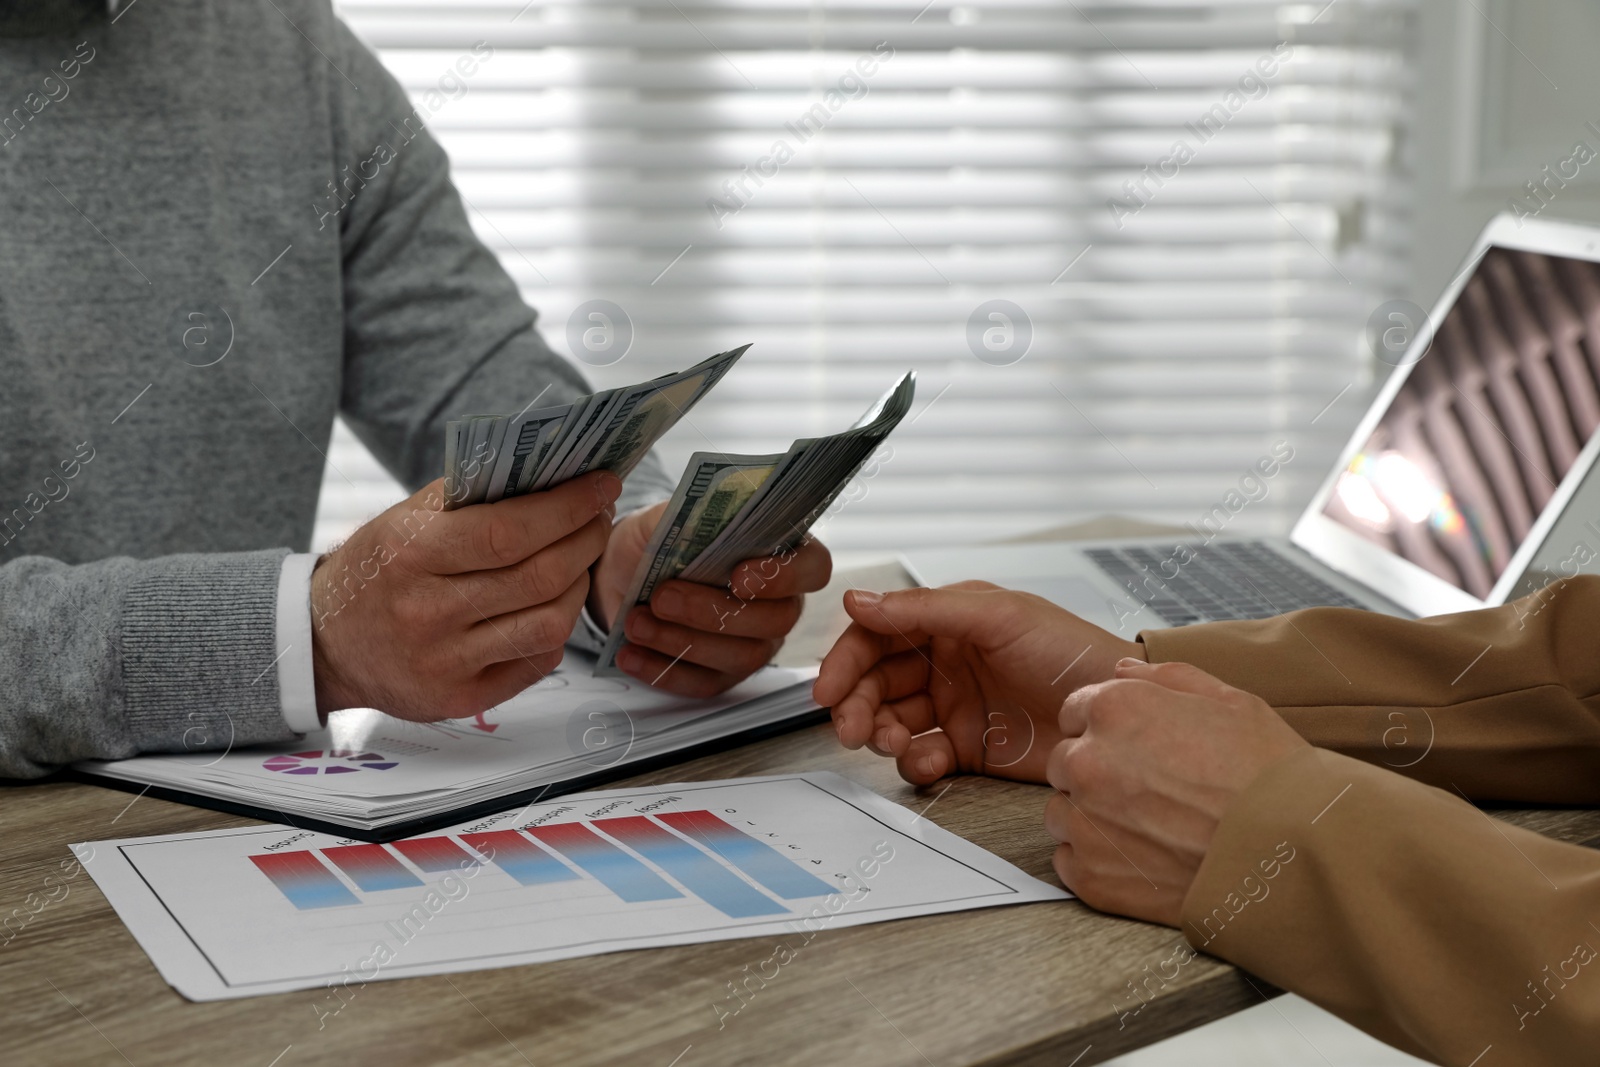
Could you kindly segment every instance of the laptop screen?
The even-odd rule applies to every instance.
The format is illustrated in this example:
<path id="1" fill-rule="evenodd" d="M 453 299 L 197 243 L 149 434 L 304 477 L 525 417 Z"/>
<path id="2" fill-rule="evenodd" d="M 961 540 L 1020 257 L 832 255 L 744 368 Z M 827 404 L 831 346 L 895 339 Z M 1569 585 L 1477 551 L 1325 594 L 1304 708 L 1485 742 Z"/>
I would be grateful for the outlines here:
<path id="1" fill-rule="evenodd" d="M 1338 478 L 1323 515 L 1474 596 L 1486 598 L 1600 422 L 1600 263 L 1491 246 L 1481 259 L 1420 358 L 1413 349 L 1405 358 L 1416 365 L 1376 427 Z"/>

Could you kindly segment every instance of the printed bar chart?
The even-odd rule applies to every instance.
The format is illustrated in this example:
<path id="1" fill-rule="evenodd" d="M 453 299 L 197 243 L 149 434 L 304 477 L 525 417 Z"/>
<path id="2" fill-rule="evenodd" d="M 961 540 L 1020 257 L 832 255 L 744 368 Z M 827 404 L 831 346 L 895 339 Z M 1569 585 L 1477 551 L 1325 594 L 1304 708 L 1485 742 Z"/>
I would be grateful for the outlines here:
<path id="1" fill-rule="evenodd" d="M 357 904 L 360 900 L 310 851 L 293 851 L 289 852 L 249 856 L 251 860 L 297 909 L 306 910 Z"/>
<path id="2" fill-rule="evenodd" d="M 478 833 L 463 834 L 461 840 L 478 851 L 522 885 L 530 886 L 577 880 L 580 876 L 542 849 L 526 836 L 515 830 L 503 830 Z"/>
<path id="3" fill-rule="evenodd" d="M 694 845 L 677 836 L 644 815 L 595 820 L 591 825 L 626 845 L 657 865 L 701 899 L 731 918 L 738 918 L 787 913 L 787 909 L 751 887 Z"/>
<path id="4" fill-rule="evenodd" d="M 423 885 L 421 880 L 399 862 L 392 853 L 379 844 L 338 846 L 321 850 L 323 857 L 347 874 L 362 891 L 378 891 Z"/>
<path id="5" fill-rule="evenodd" d="M 1064 890 L 1043 883 L 847 779 L 820 772 L 751 779 L 672 783 L 544 801 L 416 838 L 375 845 L 289 827 L 232 828 L 97 843 L 90 875 L 164 978 L 190 1000 L 219 1000 L 311 989 L 332 1011 L 347 998 L 328 997 L 358 973 L 363 982 L 551 962 L 622 951 L 754 938 L 712 960 L 709 1002 L 739 990 L 738 965 L 772 956 L 774 939 L 790 941 L 804 915 L 806 932 L 997 906 L 1068 899 Z M 690 1030 L 703 1032 L 712 1017 L 699 993 L 689 988 Z M 703 1053 L 666 1034 L 658 1063 Z M 659 984 L 636 981 L 624 995 L 657 997 Z M 783 1058 L 757 1049 L 754 1060 Z"/>
<path id="6" fill-rule="evenodd" d="M 461 871 L 464 865 L 477 866 L 481 861 L 448 837 L 436 836 L 397 840 L 392 843 L 393 848 L 423 871 L 430 873 Z"/>
<path id="7" fill-rule="evenodd" d="M 332 846 L 316 852 L 304 851 L 250 857 L 297 909 L 358 905 L 360 901 L 322 860 L 343 872 L 363 893 L 422 887 L 424 883 L 396 857 L 401 855 L 427 874 L 457 872 L 465 866 L 490 861 L 524 887 L 593 879 L 626 904 L 684 899 L 684 893 L 633 854 L 642 856 L 703 901 L 732 918 L 785 914 L 788 910 L 732 873 L 735 869 L 781 899 L 792 900 L 823 896 L 838 891 L 770 846 L 705 809 L 536 826 L 521 830 L 504 830 L 399 840 L 389 845 L 367 844 Z M 556 857 L 564 857 L 580 874 Z"/>
<path id="8" fill-rule="evenodd" d="M 565 823 L 528 828 L 526 832 L 564 856 L 603 884 L 625 902 L 632 903 L 681 898 L 682 894 L 646 866 L 581 823 Z"/>
<path id="9" fill-rule="evenodd" d="M 660 813 L 655 818 L 706 847 L 773 893 L 784 899 L 800 899 L 831 894 L 837 891 L 835 887 L 808 872 L 767 844 L 741 831 L 708 810 Z"/>

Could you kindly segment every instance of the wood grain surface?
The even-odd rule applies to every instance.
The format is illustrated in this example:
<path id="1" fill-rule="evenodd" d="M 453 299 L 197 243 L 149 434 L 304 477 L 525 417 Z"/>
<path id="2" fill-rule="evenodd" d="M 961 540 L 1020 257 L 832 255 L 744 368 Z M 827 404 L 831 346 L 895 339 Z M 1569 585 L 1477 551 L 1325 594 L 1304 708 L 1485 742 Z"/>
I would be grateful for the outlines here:
<path id="1" fill-rule="evenodd" d="M 752 978 L 742 999 L 731 992 L 774 951 L 774 937 L 651 950 L 456 975 L 370 982 L 330 1016 L 326 990 L 207 1004 L 190 1004 L 167 986 L 86 874 L 63 881 L 68 842 L 255 825 L 248 820 L 74 782 L 0 787 L 0 1064 L 249 1065 L 291 1067 L 307 1064 L 608 1065 L 707 1067 L 714 1065 L 1041 1065 L 1084 1067 L 1263 1001 L 1276 991 L 1204 955 L 1177 967 L 1160 968 L 1183 943 L 1177 931 L 1099 914 L 1074 901 L 982 910 L 821 932 L 770 980 Z M 1053 884 L 1051 845 L 1040 820 L 1048 789 L 979 778 L 956 778 L 919 792 L 899 781 L 889 760 L 840 750 L 829 727 L 820 726 L 628 780 L 643 785 L 825 768 L 846 775 Z M 836 593 L 848 583 L 883 588 L 905 580 L 888 567 L 843 574 L 814 603 L 787 659 L 802 662 L 841 628 Z M 1566 841 L 1600 841 L 1600 812 L 1585 810 L 1496 811 L 1497 815 Z"/>

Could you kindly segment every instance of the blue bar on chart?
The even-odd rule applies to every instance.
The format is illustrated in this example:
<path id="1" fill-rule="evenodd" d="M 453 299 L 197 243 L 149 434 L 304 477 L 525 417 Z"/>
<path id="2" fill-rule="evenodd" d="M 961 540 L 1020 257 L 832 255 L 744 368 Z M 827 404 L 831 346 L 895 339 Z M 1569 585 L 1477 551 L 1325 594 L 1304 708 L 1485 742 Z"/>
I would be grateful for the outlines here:
<path id="1" fill-rule="evenodd" d="M 522 885 L 537 885 L 579 880 L 581 876 L 547 853 L 526 836 L 514 830 L 504 830 L 479 833 L 463 834 L 460 839 L 481 853 Z"/>
<path id="2" fill-rule="evenodd" d="M 460 871 L 480 865 L 481 859 L 470 853 L 449 837 L 435 836 L 397 840 L 391 843 L 393 848 L 423 871 L 429 873 Z"/>
<path id="3" fill-rule="evenodd" d="M 419 886 L 424 883 L 401 864 L 382 844 L 362 844 L 321 849 L 323 857 L 343 871 L 364 891 L 378 891 Z"/>
<path id="4" fill-rule="evenodd" d="M 840 890 L 810 873 L 764 842 L 745 833 L 708 810 L 658 813 L 655 818 L 705 846 L 773 893 L 785 899 L 799 899 L 832 894 Z"/>
<path id="5" fill-rule="evenodd" d="M 356 904 L 360 901 L 312 852 L 297 851 L 249 856 L 251 861 L 297 909 L 306 910 Z"/>
<path id="6" fill-rule="evenodd" d="M 601 837 L 581 823 L 560 823 L 527 828 L 525 832 L 557 851 L 609 888 L 624 902 L 633 903 L 681 898 L 682 894 L 648 867 L 609 841 Z"/>
<path id="7" fill-rule="evenodd" d="M 739 918 L 788 913 L 788 909 L 751 887 L 699 848 L 643 815 L 595 820 L 591 825 L 633 849 L 657 865 L 707 903 L 732 918 Z"/>

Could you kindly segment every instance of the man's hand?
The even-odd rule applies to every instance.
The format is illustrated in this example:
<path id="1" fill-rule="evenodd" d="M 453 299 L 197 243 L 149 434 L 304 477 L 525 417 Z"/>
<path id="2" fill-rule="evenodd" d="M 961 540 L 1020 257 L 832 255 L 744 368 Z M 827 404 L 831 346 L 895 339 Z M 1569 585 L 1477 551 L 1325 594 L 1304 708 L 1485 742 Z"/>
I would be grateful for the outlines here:
<path id="1" fill-rule="evenodd" d="M 558 665 L 589 590 L 589 569 L 606 546 L 621 482 L 609 472 L 579 477 L 549 490 L 453 511 L 444 511 L 442 481 L 435 482 L 361 527 L 348 541 L 318 563 L 312 578 L 311 597 L 317 704 L 320 712 L 355 706 L 371 706 L 398 717 L 423 721 L 467 716 L 485 710 L 540 680 Z"/>
<path id="2" fill-rule="evenodd" d="M 1064 737 L 1049 756 L 1048 779 L 1058 791 L 1046 808 L 1046 827 L 1059 843 L 1053 863 L 1064 884 L 1094 908 L 1174 926 L 1179 924 L 1182 904 L 1227 807 L 1267 766 L 1307 745 L 1264 700 L 1227 685 L 1189 664 L 1125 661 L 1117 666 L 1116 679 L 1079 690 L 1062 704 L 1059 727 Z"/>
<path id="3" fill-rule="evenodd" d="M 1119 658 L 1143 658 L 1143 646 L 1121 639 L 1034 595 L 1002 589 L 985 582 L 965 582 L 939 589 L 916 589 L 884 594 L 847 592 L 844 605 L 854 622 L 824 659 L 813 693 L 816 703 L 830 708 L 841 743 L 852 750 L 866 744 L 880 754 L 895 757 L 902 777 L 915 784 L 928 784 L 955 770 L 1043 783 L 1050 749 L 1063 738 L 1056 721 L 1064 697 L 1081 686 L 1109 679 Z"/>
<path id="4" fill-rule="evenodd" d="M 616 663 L 623 672 L 660 688 L 686 696 L 709 697 L 729 689 L 771 661 L 802 612 L 804 594 L 825 587 L 831 573 L 831 556 L 820 542 L 809 538 L 789 555 L 747 560 L 736 568 L 727 589 L 679 580 L 664 581 L 654 592 L 648 606 L 635 606 L 624 619 L 626 641 L 617 652 Z M 666 502 L 628 514 L 617 523 L 607 550 L 596 567 L 589 608 L 597 623 L 609 630 Z"/>

